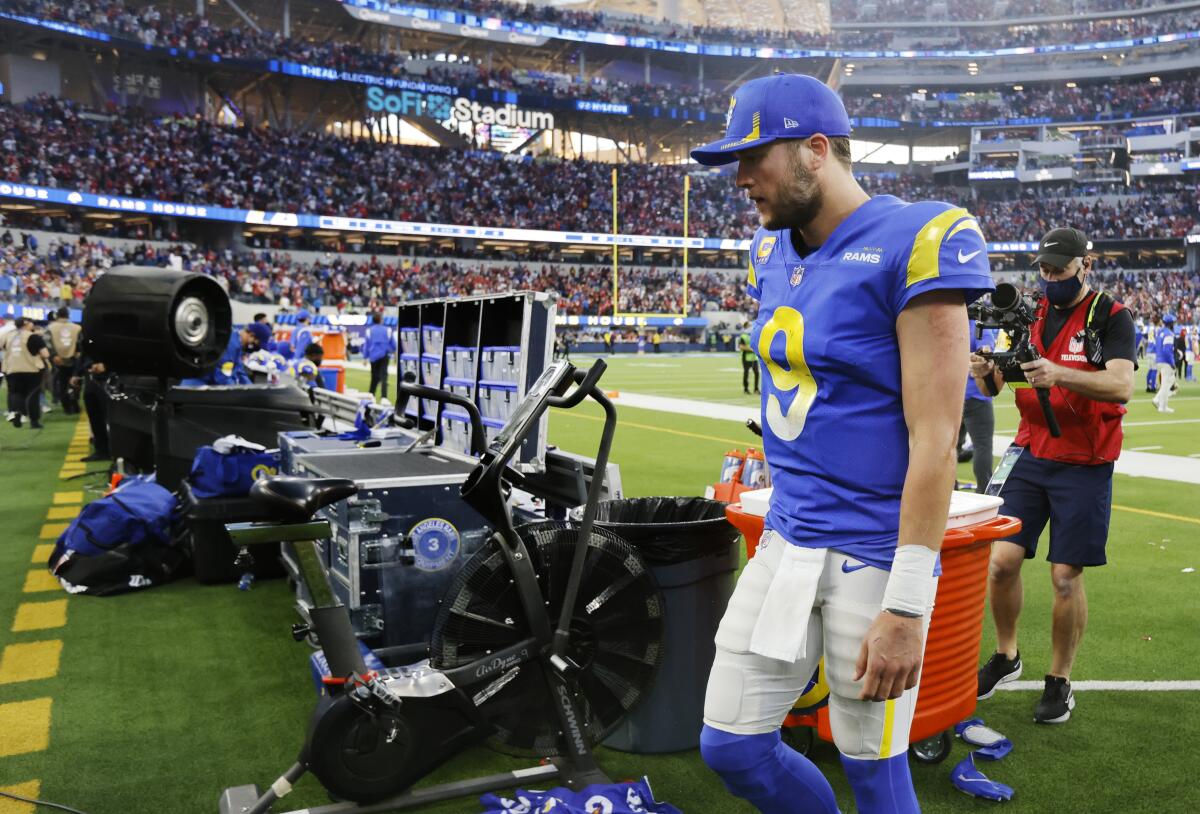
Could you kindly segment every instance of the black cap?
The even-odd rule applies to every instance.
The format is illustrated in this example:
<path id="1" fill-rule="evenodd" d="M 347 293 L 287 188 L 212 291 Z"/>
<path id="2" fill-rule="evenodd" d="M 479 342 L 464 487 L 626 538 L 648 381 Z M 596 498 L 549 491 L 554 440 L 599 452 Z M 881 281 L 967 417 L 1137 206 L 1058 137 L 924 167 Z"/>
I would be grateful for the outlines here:
<path id="1" fill-rule="evenodd" d="M 1043 238 L 1039 246 L 1039 252 L 1035 260 L 1035 264 L 1047 263 L 1059 268 L 1065 268 L 1073 259 L 1084 257 L 1092 247 L 1091 243 L 1083 232 L 1077 229 L 1064 227 L 1051 230 Z"/>

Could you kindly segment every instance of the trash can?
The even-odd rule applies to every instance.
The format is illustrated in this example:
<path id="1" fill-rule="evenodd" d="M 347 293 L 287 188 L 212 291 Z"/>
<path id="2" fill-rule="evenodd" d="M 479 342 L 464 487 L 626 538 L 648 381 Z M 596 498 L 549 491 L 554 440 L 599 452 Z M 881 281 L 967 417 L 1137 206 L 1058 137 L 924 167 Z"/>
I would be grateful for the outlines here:
<path id="1" fill-rule="evenodd" d="M 665 601 L 664 657 L 653 689 L 603 744 L 611 748 L 641 754 L 672 752 L 698 748 L 707 679 L 715 653 L 714 636 L 733 589 L 740 556 L 737 546 L 739 532 L 726 521 L 724 503 L 697 497 L 654 497 L 601 502 L 595 524 L 620 536 L 639 551 L 659 585 Z"/>

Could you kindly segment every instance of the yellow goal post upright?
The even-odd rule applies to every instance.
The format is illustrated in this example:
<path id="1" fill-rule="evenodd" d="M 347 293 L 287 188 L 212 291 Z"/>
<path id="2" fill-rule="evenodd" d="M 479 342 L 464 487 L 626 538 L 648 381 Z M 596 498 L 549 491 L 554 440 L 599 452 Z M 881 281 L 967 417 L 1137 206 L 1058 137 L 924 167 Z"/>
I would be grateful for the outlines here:
<path id="1" fill-rule="evenodd" d="M 681 311 L 666 313 L 626 312 L 619 310 L 619 246 L 617 240 L 619 232 L 618 205 L 618 170 L 614 167 L 611 174 L 612 184 L 612 232 L 613 236 L 612 257 L 613 292 L 613 317 L 621 319 L 636 319 L 653 317 L 670 318 L 686 318 L 688 314 L 687 306 L 688 300 L 688 249 L 686 241 L 689 230 L 690 177 L 685 173 L 683 181 L 683 245 L 682 292 Z"/>

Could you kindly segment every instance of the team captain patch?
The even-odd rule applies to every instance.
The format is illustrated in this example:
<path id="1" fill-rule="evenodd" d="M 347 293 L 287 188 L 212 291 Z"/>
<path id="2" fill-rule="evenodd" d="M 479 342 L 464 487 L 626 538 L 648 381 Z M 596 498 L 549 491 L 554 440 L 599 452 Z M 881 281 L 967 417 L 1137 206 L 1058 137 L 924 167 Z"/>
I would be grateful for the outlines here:
<path id="1" fill-rule="evenodd" d="M 766 236 L 760 242 L 757 249 L 756 257 L 759 262 L 765 261 L 769 256 L 776 242 L 776 236 Z"/>

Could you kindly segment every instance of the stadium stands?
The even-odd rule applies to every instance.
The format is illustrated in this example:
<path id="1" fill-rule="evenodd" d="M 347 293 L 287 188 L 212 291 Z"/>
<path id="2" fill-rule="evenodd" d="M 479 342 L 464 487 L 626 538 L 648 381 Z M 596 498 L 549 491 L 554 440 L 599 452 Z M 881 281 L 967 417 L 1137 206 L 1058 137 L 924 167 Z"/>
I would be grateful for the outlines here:
<path id="1" fill-rule="evenodd" d="M 44 255 L 25 246 L 21 236 L 6 232 L 0 238 L 0 301 L 37 305 L 80 304 L 98 275 L 115 265 L 169 266 L 174 262 L 189 270 L 213 275 L 240 302 L 319 308 L 326 306 L 354 310 L 373 309 L 417 298 L 456 296 L 524 289 L 560 292 L 560 314 L 612 315 L 612 267 L 601 265 L 498 263 L 455 259 L 376 257 L 352 259 L 331 254 L 316 262 L 300 262 L 283 252 L 204 251 L 188 245 L 155 247 L 145 244 L 125 249 L 87 238 L 64 238 L 43 247 Z M 623 312 L 681 313 L 683 270 L 675 268 L 633 267 L 620 270 L 620 305 Z M 707 310 L 747 310 L 751 304 L 744 294 L 741 271 L 698 270 L 689 274 L 689 315 L 698 315 Z"/>
<path id="2" fill-rule="evenodd" d="M 117 116 L 92 114 L 62 99 L 39 97 L 19 106 L 0 106 L 0 145 L 4 150 L 3 178 L 30 184 L 178 202 L 251 209 L 432 222 L 600 232 L 611 230 L 610 164 L 582 161 L 516 159 L 493 152 L 454 152 L 446 149 L 398 146 L 313 133 L 223 127 L 201 119 L 153 119 L 131 109 Z M 974 207 L 990 240 L 1036 240 L 1050 222 L 1070 218 L 1099 237 L 1183 237 L 1196 226 L 1197 187 L 1182 183 L 1160 192 L 1157 184 L 1146 184 L 1144 194 L 1111 200 L 1078 195 L 991 201 L 982 198 Z M 620 231 L 633 234 L 682 234 L 682 169 L 671 165 L 633 164 L 621 167 Z M 756 216 L 725 173 L 693 176 L 689 233 L 710 237 L 748 236 L 756 226 Z M 883 176 L 868 183 L 874 193 L 894 191 L 908 198 L 948 198 L 963 203 L 963 194 L 911 178 L 891 179 Z"/>
<path id="3" fill-rule="evenodd" d="M 1200 13 L 1192 10 L 1095 20 L 1071 19 L 993 28 L 957 28 L 939 23 L 926 28 L 895 30 L 840 28 L 829 32 L 819 16 L 797 0 L 751 0 L 741 3 L 715 2 L 710 5 L 710 19 L 719 19 L 722 24 L 692 31 L 658 27 L 630 31 L 627 23 L 616 25 L 603 15 L 565 11 L 555 13 L 578 17 L 593 29 L 681 38 L 793 48 L 901 48 L 907 50 L 951 50 L 969 48 L 1005 48 L 1120 40 L 1200 29 Z M 246 26 L 219 28 L 208 18 L 151 6 L 138 9 L 115 0 L 14 0 L 7 6 L 31 17 L 69 22 L 148 45 L 177 47 L 234 59 L 284 59 L 322 67 L 392 76 L 409 74 L 439 81 L 470 81 L 470 73 L 440 65 L 432 71 L 412 61 L 420 55 L 409 52 L 380 53 L 351 40 L 348 32 L 316 40 L 290 38 L 270 29 L 257 32 Z M 514 71 L 506 86 L 503 77 L 483 75 L 474 80 L 488 87 L 518 87 L 530 77 Z M 504 4 L 494 4 L 511 19 L 529 19 L 529 9 L 546 7 L 508 7 Z M 782 33 L 784 19 L 808 19 L 816 22 Z M 635 101 L 623 96 L 620 89 L 601 88 L 607 101 Z M 585 93 L 589 83 L 573 82 L 569 90 L 555 85 L 554 92 Z M 672 93 L 673 87 L 635 87 L 637 93 Z M 921 3 L 921 16 L 906 17 L 907 21 L 922 20 L 929 4 Z"/>

